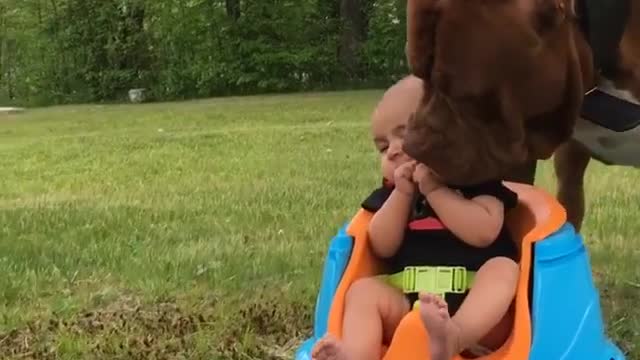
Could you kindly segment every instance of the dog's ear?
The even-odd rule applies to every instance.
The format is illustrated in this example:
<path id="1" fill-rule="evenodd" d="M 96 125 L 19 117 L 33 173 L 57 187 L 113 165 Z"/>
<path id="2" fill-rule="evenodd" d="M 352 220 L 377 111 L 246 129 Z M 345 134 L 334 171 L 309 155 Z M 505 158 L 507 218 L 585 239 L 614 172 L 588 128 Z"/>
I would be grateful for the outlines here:
<path id="1" fill-rule="evenodd" d="M 559 146 L 567 141 L 572 137 L 575 125 L 578 118 L 584 92 L 584 86 L 580 63 L 575 45 L 572 41 L 566 68 L 566 89 L 564 95 L 563 101 L 554 111 L 527 120 L 527 145 L 531 154 L 531 158 L 540 159 L 546 159 L 550 158 Z"/>
<path id="2" fill-rule="evenodd" d="M 501 161 L 515 165 L 522 163 L 527 159 L 528 153 L 526 145 L 525 124 L 525 116 L 514 95 L 511 87 L 503 84 L 498 92 L 499 111 L 500 113 L 497 120 L 502 122 L 497 128 L 497 132 L 490 135 L 494 136 L 493 141 L 503 142 L 504 146 L 496 147 L 496 154 L 503 154 Z"/>
<path id="3" fill-rule="evenodd" d="M 516 0 L 516 4 L 517 10 L 529 20 L 538 34 L 544 34 L 554 30 L 564 22 L 567 17 L 574 17 L 575 13 L 574 8 L 573 1 L 569 0 Z"/>
<path id="4" fill-rule="evenodd" d="M 424 80 L 428 80 L 430 71 L 433 64 L 434 42 L 437 21 L 443 0 L 407 0 L 407 42 L 405 51 L 411 72 L 416 76 Z"/>

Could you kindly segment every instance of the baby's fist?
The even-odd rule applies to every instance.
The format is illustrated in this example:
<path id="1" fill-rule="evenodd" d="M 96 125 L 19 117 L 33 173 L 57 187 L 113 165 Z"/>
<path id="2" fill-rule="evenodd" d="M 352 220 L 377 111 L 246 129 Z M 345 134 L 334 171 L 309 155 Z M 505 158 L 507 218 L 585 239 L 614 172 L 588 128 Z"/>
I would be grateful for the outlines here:
<path id="1" fill-rule="evenodd" d="M 417 164 L 413 173 L 413 180 L 418 186 L 420 193 L 426 196 L 433 191 L 443 186 L 438 176 L 429 169 L 426 165 L 422 164 Z"/>
<path id="2" fill-rule="evenodd" d="M 413 181 L 413 174 L 415 170 L 416 166 L 416 162 L 410 161 L 397 167 L 394 173 L 394 178 L 395 188 L 399 191 L 407 195 L 412 195 L 415 191 L 415 185 Z"/>

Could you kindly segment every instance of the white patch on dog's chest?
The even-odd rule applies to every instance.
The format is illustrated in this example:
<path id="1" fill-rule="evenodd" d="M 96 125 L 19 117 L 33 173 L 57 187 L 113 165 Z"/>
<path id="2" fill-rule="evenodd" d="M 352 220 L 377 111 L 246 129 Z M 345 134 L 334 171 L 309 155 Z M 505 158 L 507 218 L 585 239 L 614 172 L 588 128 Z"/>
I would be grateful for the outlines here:
<path id="1" fill-rule="evenodd" d="M 631 91 L 617 89 L 610 80 L 604 79 L 598 87 L 602 91 L 616 97 L 635 104 L 640 105 L 640 101 L 632 95 Z"/>
<path id="2" fill-rule="evenodd" d="M 616 165 L 636 167 L 640 167 L 640 121 L 632 127 L 616 131 L 606 127 L 599 123 L 581 118 L 579 118 L 576 124 L 575 132 L 573 137 L 588 148 L 592 152 L 593 157 L 605 163 Z M 638 105 L 638 121 L 640 118 L 640 101 L 632 95 L 629 91 L 616 89 L 611 82 L 606 80 L 599 85 L 598 89 L 607 94 L 634 104 Z M 606 123 L 606 119 L 598 119 L 600 123 Z"/>

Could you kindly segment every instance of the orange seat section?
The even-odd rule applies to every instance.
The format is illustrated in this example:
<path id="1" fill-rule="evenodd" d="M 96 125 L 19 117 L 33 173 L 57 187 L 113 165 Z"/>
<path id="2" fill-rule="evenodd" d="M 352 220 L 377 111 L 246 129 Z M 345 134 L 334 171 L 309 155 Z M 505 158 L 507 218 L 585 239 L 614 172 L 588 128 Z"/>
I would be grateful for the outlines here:
<path id="1" fill-rule="evenodd" d="M 492 354 L 478 359 L 489 360 L 521 360 L 528 359 L 531 343 L 531 327 L 528 296 L 531 266 L 531 251 L 534 242 L 544 239 L 559 229 L 566 221 L 566 212 L 553 196 L 535 187 L 523 184 L 505 182 L 507 186 L 518 194 L 519 198 L 518 206 L 510 212 L 506 220 L 511 233 L 520 246 L 521 253 L 520 266 L 520 277 L 515 302 L 515 319 L 512 334 L 502 347 Z M 350 286 L 359 278 L 375 275 L 381 272 L 381 264 L 369 249 L 367 230 L 372 214 L 362 209 L 354 217 L 347 230 L 348 234 L 354 238 L 354 245 L 350 259 L 333 301 L 328 322 L 328 332 L 338 338 L 342 338 L 342 323 L 345 295 Z M 381 344 L 385 360 L 429 360 L 428 336 L 416 310 L 412 310 L 400 323 L 388 348 Z M 464 360 L 459 355 L 455 360 Z"/>

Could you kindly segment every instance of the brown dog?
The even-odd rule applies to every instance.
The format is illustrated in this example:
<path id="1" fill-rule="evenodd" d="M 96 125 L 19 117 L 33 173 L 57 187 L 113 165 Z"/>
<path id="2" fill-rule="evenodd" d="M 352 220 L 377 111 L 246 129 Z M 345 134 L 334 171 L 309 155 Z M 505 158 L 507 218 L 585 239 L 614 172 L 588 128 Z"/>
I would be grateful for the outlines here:
<path id="1" fill-rule="evenodd" d="M 559 183 L 559 197 L 569 212 L 569 219 L 579 229 L 582 218 L 582 178 L 591 154 L 571 139 L 585 92 L 594 87 L 599 80 L 594 70 L 591 49 L 580 27 L 572 4 L 550 0 L 408 0 L 408 45 L 407 54 L 413 73 L 425 80 L 425 98 L 411 122 L 405 141 L 405 151 L 413 157 L 426 164 L 450 182 L 462 185 L 499 177 L 533 184 L 536 160 L 549 158 L 557 151 L 556 166 Z M 640 57 L 629 55 L 640 38 L 632 29 L 640 31 L 632 15 L 621 45 L 623 69 L 632 69 Z M 617 79 L 619 86 L 634 87 L 638 73 L 624 74 Z M 636 6 L 640 0 L 632 0 Z"/>

